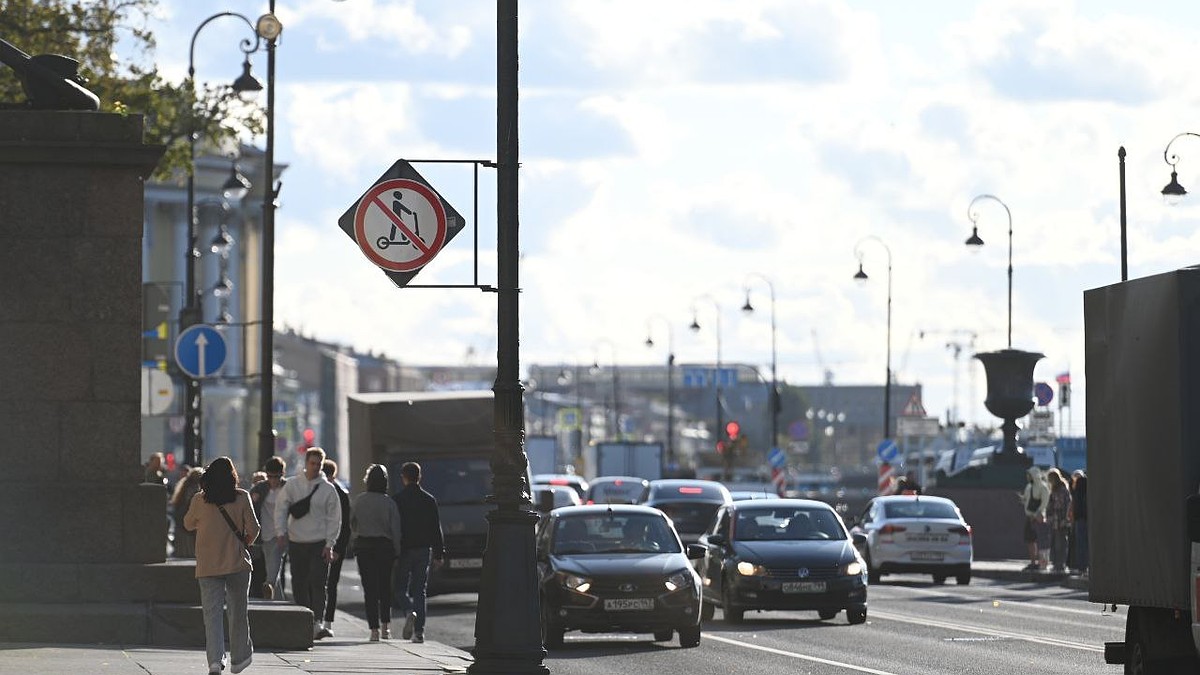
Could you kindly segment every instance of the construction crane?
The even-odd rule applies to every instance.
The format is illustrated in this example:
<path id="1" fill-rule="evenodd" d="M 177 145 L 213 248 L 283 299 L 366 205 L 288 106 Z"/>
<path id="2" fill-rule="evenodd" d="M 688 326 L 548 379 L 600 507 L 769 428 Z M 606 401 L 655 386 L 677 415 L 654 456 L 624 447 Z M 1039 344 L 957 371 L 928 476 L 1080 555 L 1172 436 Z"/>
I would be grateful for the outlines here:
<path id="1" fill-rule="evenodd" d="M 819 347 L 819 342 L 816 328 L 811 328 L 814 352 L 823 375 L 823 386 L 830 386 L 833 384 L 834 374 L 832 370 L 827 367 Z"/>
<path id="2" fill-rule="evenodd" d="M 959 376 L 961 361 L 961 356 L 964 348 L 974 353 L 978 332 L 968 329 L 952 329 L 948 330 L 919 330 L 919 336 L 922 340 L 927 336 L 944 335 L 949 337 L 944 347 L 952 352 L 955 364 L 953 372 L 953 390 L 952 407 L 948 414 L 947 426 L 952 428 L 956 426 L 962 421 L 959 410 Z M 975 392 L 975 371 L 971 369 L 969 379 L 969 388 L 970 392 Z M 959 335 L 968 339 L 965 343 L 959 339 Z M 974 406 L 972 402 L 972 419 L 974 419 Z"/>

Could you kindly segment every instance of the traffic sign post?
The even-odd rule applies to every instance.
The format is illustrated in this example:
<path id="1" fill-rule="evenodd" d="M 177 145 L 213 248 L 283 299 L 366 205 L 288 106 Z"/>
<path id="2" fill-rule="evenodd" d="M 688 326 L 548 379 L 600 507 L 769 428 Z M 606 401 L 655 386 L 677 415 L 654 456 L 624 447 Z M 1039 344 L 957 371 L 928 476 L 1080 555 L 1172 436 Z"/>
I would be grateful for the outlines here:
<path id="1" fill-rule="evenodd" d="M 339 218 L 338 225 L 354 241 L 369 260 L 384 271 L 397 287 L 403 287 L 441 251 L 444 247 L 465 225 L 465 219 L 406 161 L 398 160 Z"/>
<path id="2" fill-rule="evenodd" d="M 227 353 L 225 338 L 214 327 L 204 324 L 196 324 L 183 331 L 176 341 L 174 353 L 176 362 L 182 372 L 194 379 L 203 379 L 216 373 L 224 364 Z"/>

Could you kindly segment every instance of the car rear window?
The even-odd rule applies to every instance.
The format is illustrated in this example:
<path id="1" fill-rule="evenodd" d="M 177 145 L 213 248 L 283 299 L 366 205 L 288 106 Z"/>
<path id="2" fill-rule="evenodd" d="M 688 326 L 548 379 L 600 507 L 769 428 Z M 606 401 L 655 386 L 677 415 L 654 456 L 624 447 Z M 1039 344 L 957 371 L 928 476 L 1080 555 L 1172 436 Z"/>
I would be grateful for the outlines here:
<path id="1" fill-rule="evenodd" d="M 669 517 L 679 532 L 694 534 L 702 533 L 707 529 L 721 505 L 716 503 L 698 502 L 668 502 L 654 505 Z"/>
<path id="2" fill-rule="evenodd" d="M 719 486 L 703 483 L 686 483 L 679 484 L 658 485 L 654 487 L 654 494 L 650 496 L 652 500 L 711 500 L 717 502 L 723 502 L 725 498 L 724 494 Z"/>
<path id="3" fill-rule="evenodd" d="M 640 481 L 616 481 L 609 483 L 593 484 L 590 489 L 589 499 L 593 502 L 599 504 L 637 504 L 641 499 L 644 487 Z"/>
<path id="4" fill-rule="evenodd" d="M 756 541 L 843 540 L 847 537 L 834 512 L 824 509 L 787 507 L 753 508 L 738 509 L 733 532 L 736 541 Z"/>
<path id="5" fill-rule="evenodd" d="M 677 553 L 681 550 L 677 538 L 666 519 L 656 514 L 641 513 L 627 514 L 597 513 L 559 518 L 554 527 L 552 551 L 556 555 L 565 555 L 585 553 Z"/>
<path id="6" fill-rule="evenodd" d="M 884 504 L 885 517 L 890 519 L 903 518 L 915 518 L 956 519 L 960 518 L 954 506 L 946 502 L 922 500 L 888 502 Z"/>

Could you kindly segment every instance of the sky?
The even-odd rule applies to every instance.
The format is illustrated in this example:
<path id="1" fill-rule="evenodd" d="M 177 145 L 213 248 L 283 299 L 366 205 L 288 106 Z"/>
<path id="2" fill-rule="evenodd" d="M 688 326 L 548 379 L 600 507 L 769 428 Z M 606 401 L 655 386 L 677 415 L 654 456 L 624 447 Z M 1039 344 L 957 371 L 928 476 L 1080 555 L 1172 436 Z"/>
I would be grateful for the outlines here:
<path id="1" fill-rule="evenodd" d="M 754 365 L 769 379 L 774 314 L 779 380 L 798 385 L 819 384 L 828 369 L 835 384 L 883 384 L 889 350 L 896 382 L 922 384 L 928 414 L 988 424 L 982 366 L 969 355 L 1007 347 L 1007 260 L 1011 212 L 1012 347 L 1043 353 L 1033 379 L 1053 384 L 1058 374 L 1070 372 L 1074 394 L 1062 428 L 1077 435 L 1086 427 L 1082 292 L 1121 281 L 1117 147 L 1126 147 L 1129 278 L 1166 272 L 1196 263 L 1198 198 L 1168 207 L 1159 192 L 1171 176 L 1163 151 L 1176 134 L 1196 130 L 1200 83 L 1191 66 L 1200 52 L 1200 3 L 1167 1 L 921 0 L 525 0 L 520 3 L 520 363 L 662 364 L 670 342 L 679 363 L 713 363 L 719 315 L 721 360 Z M 479 0 L 279 0 L 275 11 L 285 29 L 277 51 L 276 161 L 287 164 L 276 222 L 275 325 L 415 364 L 489 364 L 496 358 L 496 296 L 473 289 L 398 289 L 337 226 L 338 219 L 397 159 L 495 159 L 496 3 Z M 481 169 L 476 218 L 470 164 L 414 165 L 469 223 L 418 275 L 414 284 L 473 284 L 473 228 L 479 232 L 479 283 L 496 284 L 495 173 Z M 183 78 L 191 33 L 209 14 L 227 9 L 257 18 L 267 2 L 160 0 L 155 61 L 169 78 Z M 239 73 L 244 24 L 215 20 L 196 41 L 198 82 L 227 82 Z M 1200 187 L 1200 137 L 1175 141 L 1180 183 Z M 968 205 L 982 194 L 975 219 L 985 246 L 970 251 Z M 857 285 L 858 252 L 869 281 Z M 255 72 L 265 76 L 265 56 L 255 54 Z M 747 286 L 755 312 L 743 314 Z"/>

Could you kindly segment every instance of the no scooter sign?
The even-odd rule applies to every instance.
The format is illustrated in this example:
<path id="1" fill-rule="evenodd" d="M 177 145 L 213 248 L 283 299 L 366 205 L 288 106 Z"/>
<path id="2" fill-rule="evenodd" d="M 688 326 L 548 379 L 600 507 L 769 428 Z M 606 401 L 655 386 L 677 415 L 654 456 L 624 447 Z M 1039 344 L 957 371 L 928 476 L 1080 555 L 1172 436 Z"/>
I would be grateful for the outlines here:
<path id="1" fill-rule="evenodd" d="M 399 160 L 339 218 L 338 224 L 356 243 L 367 258 L 385 272 L 399 288 L 405 285 L 465 226 L 465 220 L 405 160 Z"/>

